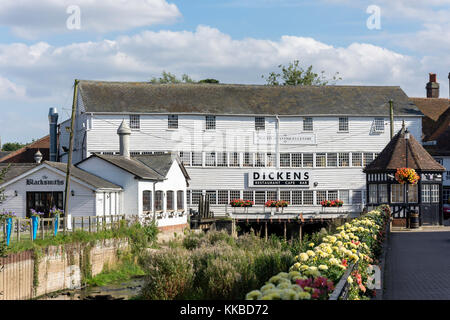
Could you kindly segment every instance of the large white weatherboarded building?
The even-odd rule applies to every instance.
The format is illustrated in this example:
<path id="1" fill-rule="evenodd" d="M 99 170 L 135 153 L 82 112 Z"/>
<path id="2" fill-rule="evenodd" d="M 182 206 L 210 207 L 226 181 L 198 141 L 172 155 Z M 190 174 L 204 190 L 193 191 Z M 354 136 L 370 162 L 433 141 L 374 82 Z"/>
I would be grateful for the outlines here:
<path id="1" fill-rule="evenodd" d="M 291 204 L 284 212 L 311 213 L 321 211 L 320 201 L 339 199 L 344 201 L 343 211 L 359 211 L 365 201 L 366 178 L 362 171 L 363 167 L 372 161 L 390 140 L 389 115 L 389 99 L 394 101 L 394 132 L 400 130 L 403 121 L 411 133 L 420 143 L 422 130 L 422 114 L 399 87 L 351 86 L 275 86 L 253 85 L 197 84 L 160 85 L 147 83 L 80 81 L 78 98 L 74 153 L 74 164 L 82 161 L 94 154 L 105 157 L 119 154 L 119 138 L 116 131 L 124 119 L 131 128 L 130 143 L 131 156 L 170 152 L 177 152 L 191 179 L 186 200 L 188 207 L 196 207 L 200 194 L 208 193 L 212 209 L 216 214 L 224 214 L 231 199 L 239 198 L 256 201 L 252 211 L 262 211 L 267 200 L 288 200 Z M 70 121 L 60 123 L 60 160 L 66 162 Z"/>

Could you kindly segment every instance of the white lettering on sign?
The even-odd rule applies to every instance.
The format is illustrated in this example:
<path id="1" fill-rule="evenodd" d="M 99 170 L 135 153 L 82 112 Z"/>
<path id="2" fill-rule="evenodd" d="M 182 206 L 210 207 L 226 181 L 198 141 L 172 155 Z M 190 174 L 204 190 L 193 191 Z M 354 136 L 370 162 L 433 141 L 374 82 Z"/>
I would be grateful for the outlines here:
<path id="1" fill-rule="evenodd" d="M 248 187 L 264 187 L 268 186 L 287 187 L 310 187 L 311 175 L 311 171 L 301 170 L 257 170 L 253 171 L 250 171 L 248 175 Z"/>
<path id="2" fill-rule="evenodd" d="M 279 139 L 279 143 L 283 145 L 312 145 L 316 144 L 316 135 L 313 133 L 298 133 L 294 134 L 288 134 L 280 135 Z M 254 144 L 276 144 L 276 133 L 258 133 L 254 132 Z"/>

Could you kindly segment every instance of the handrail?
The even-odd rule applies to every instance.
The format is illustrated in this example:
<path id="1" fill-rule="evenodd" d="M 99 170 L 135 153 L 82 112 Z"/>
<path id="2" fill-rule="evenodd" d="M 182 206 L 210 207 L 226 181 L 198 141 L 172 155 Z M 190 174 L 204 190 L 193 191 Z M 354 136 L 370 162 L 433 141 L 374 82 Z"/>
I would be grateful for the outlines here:
<path id="1" fill-rule="evenodd" d="M 354 263 L 353 263 L 349 266 L 344 274 L 339 281 L 331 295 L 330 295 L 328 300 L 338 300 L 341 298 L 344 300 L 346 300 L 348 296 L 349 286 L 348 279 L 351 274 L 354 270 L 354 269 L 358 267 L 359 262 L 358 261 Z M 359 253 L 359 249 L 358 252 L 356 253 Z"/>

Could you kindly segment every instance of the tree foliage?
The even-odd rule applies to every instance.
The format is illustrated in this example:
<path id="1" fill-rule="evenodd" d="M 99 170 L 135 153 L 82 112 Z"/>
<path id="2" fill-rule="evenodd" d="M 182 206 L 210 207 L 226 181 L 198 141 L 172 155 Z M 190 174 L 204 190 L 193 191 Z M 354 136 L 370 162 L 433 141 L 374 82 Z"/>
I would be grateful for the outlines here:
<path id="1" fill-rule="evenodd" d="M 210 78 L 197 81 L 193 80 L 189 75 L 185 74 L 181 75 L 181 79 L 176 77 L 176 75 L 169 72 L 163 71 L 160 78 L 153 77 L 150 81 L 151 83 L 156 84 L 168 84 L 189 83 L 195 84 L 204 83 L 211 83 L 215 84 L 220 82 L 219 81 L 215 79 L 210 79 Z"/>
<path id="2" fill-rule="evenodd" d="M 267 77 L 263 75 L 262 78 L 266 79 L 267 85 L 274 85 L 278 86 L 282 85 L 284 86 L 289 85 L 293 86 L 304 85 L 312 85 L 321 86 L 330 84 L 334 84 L 338 81 L 343 79 L 339 75 L 338 71 L 331 79 L 327 79 L 325 75 L 325 71 L 321 71 L 320 75 L 314 72 L 311 64 L 307 69 L 305 69 L 299 65 L 299 60 L 294 60 L 294 62 L 289 63 L 289 66 L 280 65 L 277 67 L 281 69 L 281 73 L 271 72 Z"/>
<path id="3" fill-rule="evenodd" d="M 25 146 L 27 144 L 23 144 L 15 142 L 10 142 L 3 144 L 1 151 L 15 151 Z"/>

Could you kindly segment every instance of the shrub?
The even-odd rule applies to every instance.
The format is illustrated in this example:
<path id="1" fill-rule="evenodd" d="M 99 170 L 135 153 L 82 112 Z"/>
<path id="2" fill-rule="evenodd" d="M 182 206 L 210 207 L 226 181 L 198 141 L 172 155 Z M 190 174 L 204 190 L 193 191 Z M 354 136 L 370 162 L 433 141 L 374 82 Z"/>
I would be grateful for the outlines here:
<path id="1" fill-rule="evenodd" d="M 144 263 L 144 269 L 147 274 L 146 278 L 146 282 L 140 294 L 146 299 L 170 300 L 179 299 L 183 299 L 191 289 L 194 269 L 192 262 L 187 251 L 180 249 L 169 249 L 147 257 Z"/>

